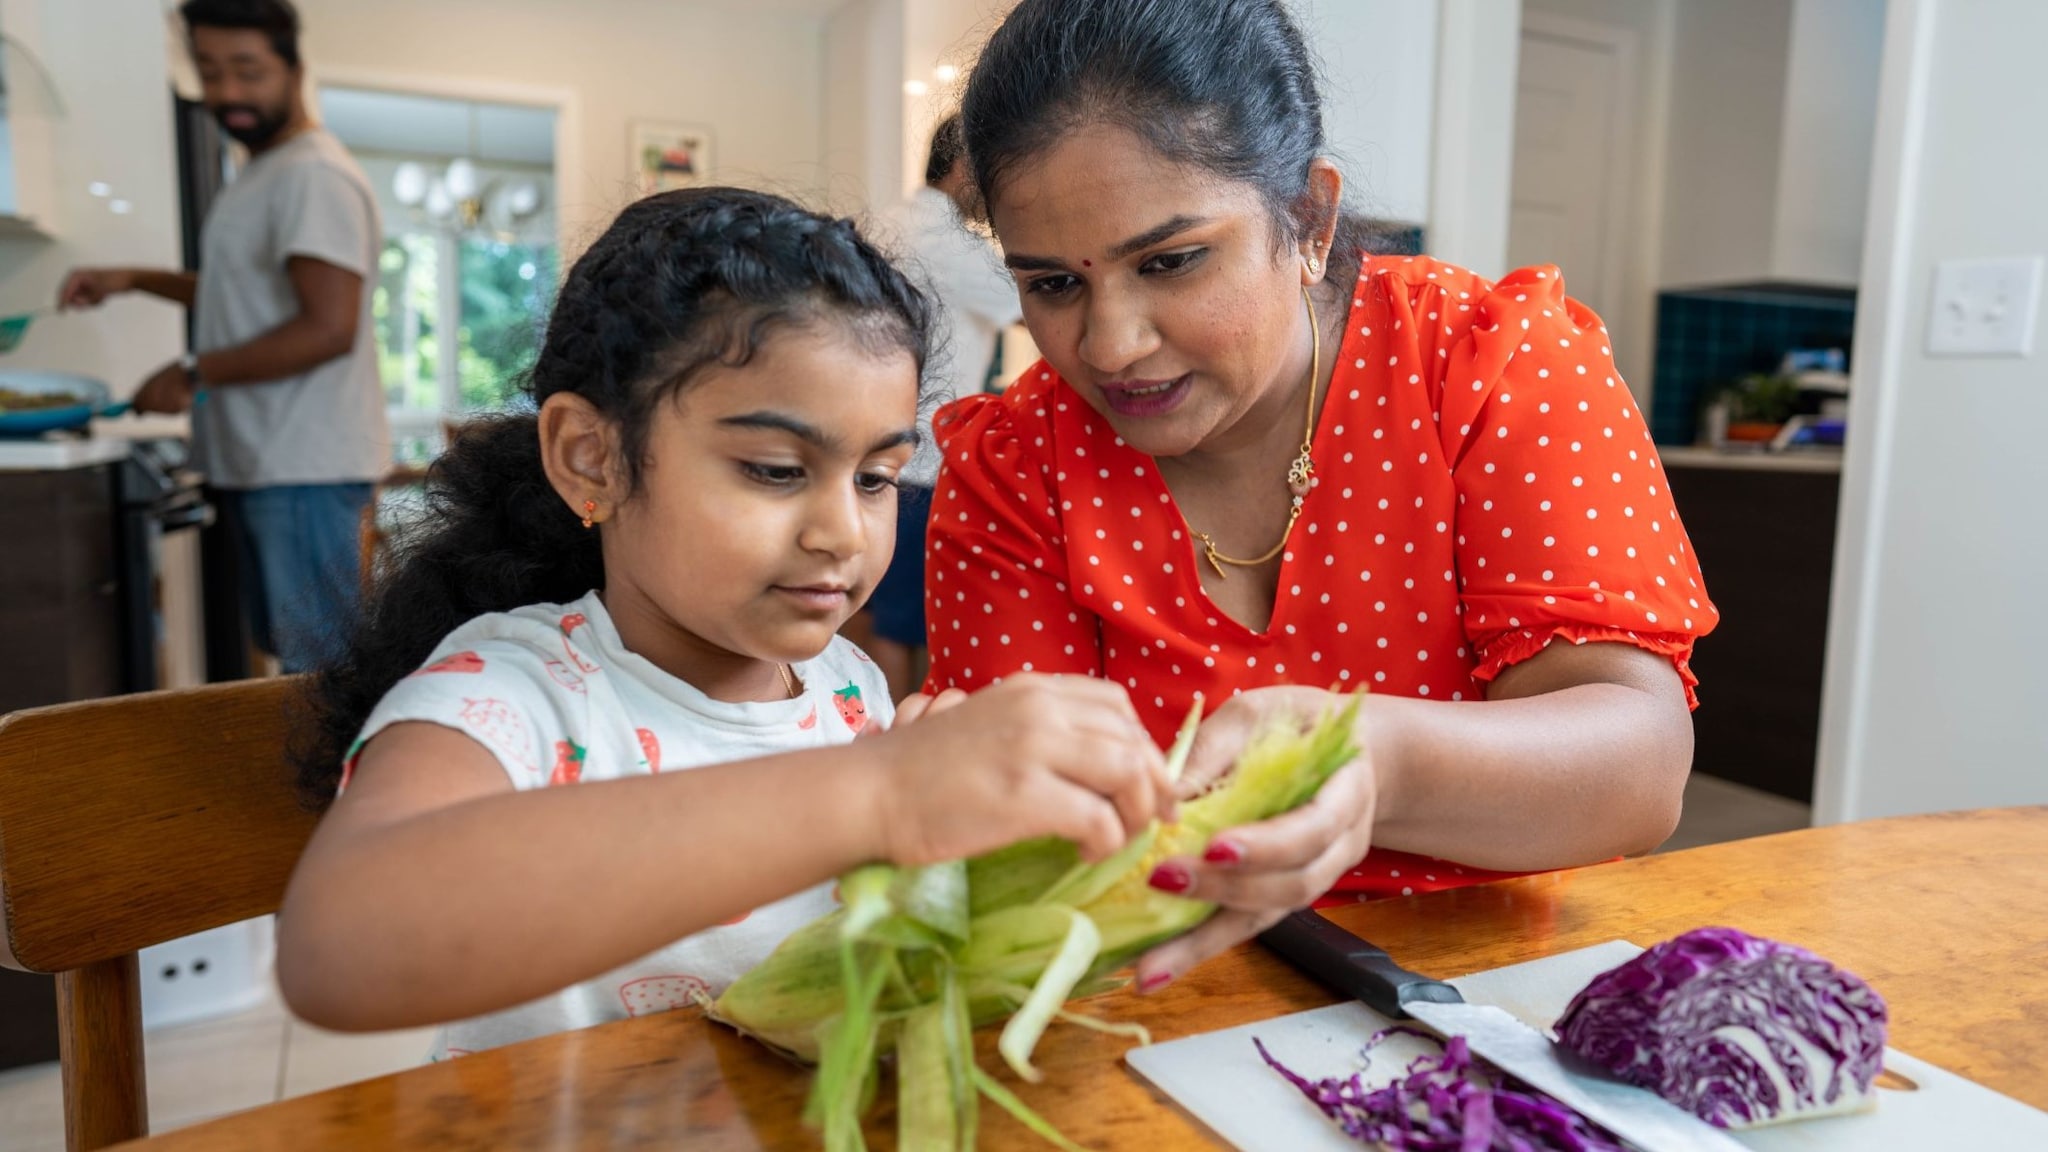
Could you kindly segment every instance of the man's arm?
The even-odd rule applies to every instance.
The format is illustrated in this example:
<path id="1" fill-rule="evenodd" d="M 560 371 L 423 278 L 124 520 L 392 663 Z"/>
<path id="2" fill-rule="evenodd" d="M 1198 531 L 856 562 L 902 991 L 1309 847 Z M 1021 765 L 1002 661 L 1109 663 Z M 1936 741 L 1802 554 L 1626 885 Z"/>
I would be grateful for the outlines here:
<path id="1" fill-rule="evenodd" d="M 198 357 L 198 378 L 208 387 L 263 383 L 296 376 L 349 353 L 355 346 L 365 279 L 356 273 L 312 257 L 292 256 L 287 262 L 287 271 L 300 305 L 296 316 L 246 343 L 209 352 Z"/>
<path id="2" fill-rule="evenodd" d="M 131 268 L 78 268 L 69 273 L 58 295 L 58 307 L 65 310 L 97 306 L 110 296 L 130 291 L 141 291 L 189 308 L 196 299 L 197 279 L 194 273 L 164 269 Z"/>

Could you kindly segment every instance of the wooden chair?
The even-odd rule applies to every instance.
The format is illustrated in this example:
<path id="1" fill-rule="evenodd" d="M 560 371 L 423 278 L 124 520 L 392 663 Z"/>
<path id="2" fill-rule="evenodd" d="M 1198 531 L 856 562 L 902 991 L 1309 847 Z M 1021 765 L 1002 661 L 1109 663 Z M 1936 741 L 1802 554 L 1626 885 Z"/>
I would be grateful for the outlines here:
<path id="1" fill-rule="evenodd" d="M 298 678 L 274 678 L 24 710 L 0 718 L 0 964 L 57 976 L 65 1131 L 71 1152 L 98 1148 L 147 1134 L 139 949 L 274 911 L 317 818 L 297 804 L 285 758 L 289 706 Z"/>

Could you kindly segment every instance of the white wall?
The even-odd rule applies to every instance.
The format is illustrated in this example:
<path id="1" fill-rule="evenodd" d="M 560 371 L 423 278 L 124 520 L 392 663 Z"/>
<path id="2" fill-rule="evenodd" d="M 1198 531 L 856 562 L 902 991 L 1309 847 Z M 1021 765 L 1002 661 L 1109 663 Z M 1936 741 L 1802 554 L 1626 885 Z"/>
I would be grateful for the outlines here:
<path id="1" fill-rule="evenodd" d="M 1429 219 L 1433 115 L 1439 38 L 1439 0 L 1291 0 L 1291 6 L 1323 70 L 1326 138 L 1348 182 L 1347 193 L 1355 208 L 1377 218 L 1422 225 Z"/>
<path id="2" fill-rule="evenodd" d="M 1507 240 L 1511 203 L 1516 92 L 1519 59 L 1521 0 L 1440 0 L 1434 116 L 1427 129 L 1432 143 L 1432 167 L 1426 245 L 1432 254 L 1494 279 L 1507 272 Z"/>
<path id="3" fill-rule="evenodd" d="M 862 212 L 870 205 L 887 206 L 899 193 L 904 151 L 901 78 L 904 68 L 904 0 L 849 0 L 829 16 L 824 31 L 824 75 L 821 90 L 821 157 L 826 188 L 825 201 L 832 211 L 847 214 Z"/>
<path id="4" fill-rule="evenodd" d="M 1524 0 L 1524 15 L 1541 14 L 1624 29 L 1633 34 L 1639 49 L 1636 72 L 1633 201 L 1630 205 L 1619 303 L 1601 312 L 1612 333 L 1617 365 L 1641 404 L 1648 404 L 1653 379 L 1655 298 L 1662 255 L 1669 82 L 1674 44 L 1677 0 Z M 1568 281 L 1573 269 L 1565 268 Z"/>
<path id="5" fill-rule="evenodd" d="M 903 0 L 905 9 L 903 79 L 921 81 L 928 86 L 924 96 L 911 95 L 900 88 L 903 114 L 902 194 L 906 194 L 923 184 L 931 131 L 945 115 L 957 111 L 970 71 L 982 47 L 1015 0 Z M 948 84 L 935 74 L 942 65 L 958 69 L 958 77 Z"/>
<path id="6" fill-rule="evenodd" d="M 181 251 L 165 29 L 158 0 L 8 0 L 0 6 L 0 26 L 24 38 L 52 73 L 64 106 L 47 153 L 23 161 L 51 165 L 54 240 L 0 236 L 0 315 L 50 305 L 67 269 L 88 263 L 178 267 Z M 183 349 L 182 310 L 152 299 L 124 296 L 95 311 L 36 319 L 21 347 L 5 359 L 5 368 L 69 370 L 106 381 L 123 398 Z M 97 198 L 87 191 L 94 180 L 111 185 L 113 195 Z M 133 206 L 125 215 L 110 211 L 114 198 Z"/>
<path id="7" fill-rule="evenodd" d="M 822 193 L 822 79 L 825 69 L 823 17 L 775 5 L 679 3 L 674 0 L 357 0 L 297 0 L 305 28 L 304 53 L 319 77 L 376 73 L 548 87 L 576 93 L 581 176 L 564 162 L 561 202 L 565 242 L 592 238 L 635 194 L 628 145 L 628 122 L 637 119 L 710 125 L 713 131 L 716 181 L 759 187 L 807 198 Z"/>
<path id="8" fill-rule="evenodd" d="M 1670 78 L 1667 161 L 1659 281 L 1661 286 L 1686 286 L 1763 277 L 1771 267 L 1792 9 L 1787 0 L 1683 0 L 1678 4 Z"/>
<path id="9" fill-rule="evenodd" d="M 1776 278 L 1854 286 L 1859 278 L 1879 70 L 1883 46 L 1885 0 L 1795 0 L 1787 62 L 1771 271 Z"/>
<path id="10" fill-rule="evenodd" d="M 1856 347 L 1857 380 L 1837 555 L 1816 803 L 1817 820 L 1836 821 L 1933 810 L 2048 802 L 2048 616 L 2040 610 L 2048 576 L 2048 534 L 2041 531 L 2048 470 L 2039 435 L 2048 424 L 2048 349 L 2039 337 L 2029 359 L 1934 359 L 1923 353 L 1934 264 L 1945 259 L 2048 254 L 2048 216 L 2042 212 L 2048 153 L 2014 145 L 2018 110 L 2048 108 L 2048 76 L 2040 52 L 2048 40 L 2048 6 L 2033 0 L 1893 0 L 1889 16 Z M 2048 334 L 2048 307 L 2035 315 L 2037 334 Z"/>

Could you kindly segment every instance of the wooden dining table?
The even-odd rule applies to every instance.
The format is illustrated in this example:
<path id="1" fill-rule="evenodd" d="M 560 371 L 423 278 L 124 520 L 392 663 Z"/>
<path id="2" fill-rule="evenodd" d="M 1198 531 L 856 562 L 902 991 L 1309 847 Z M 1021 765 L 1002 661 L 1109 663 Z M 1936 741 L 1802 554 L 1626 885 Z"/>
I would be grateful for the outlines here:
<path id="1" fill-rule="evenodd" d="M 1422 973 L 1447 978 L 1620 939 L 1647 946 L 1701 925 L 1726 925 L 1807 947 L 1862 976 L 1890 1002 L 1892 1046 L 2035 1107 L 2048 1110 L 2048 806 L 1929 815 L 1832 826 L 1330 910 L 1326 914 Z M 689 1009 L 550 1036 L 254 1109 L 124 1146 L 156 1152 L 250 1149 L 775 1149 L 815 1147 L 818 1138 L 801 1124 L 807 1074 Z M 1220 1148 L 1217 1138 L 1124 1065 L 1129 1039 L 1071 1027 L 1049 1031 L 1034 1060 L 1048 1075 L 1034 1086 L 997 1074 L 1066 1135 L 1091 1149 Z M 1256 944 L 1245 944 L 1198 967 L 1158 994 L 1109 993 L 1087 1003 L 1093 1015 L 1143 1024 L 1160 1041 L 1327 1005 L 1338 999 Z M 982 1148 L 1049 1147 L 995 1107 L 983 1106 Z M 871 1147 L 893 1148 L 893 1109 L 886 1081 L 868 1125 Z M 992 1028 L 978 1036 L 984 1068 L 999 1069 Z"/>

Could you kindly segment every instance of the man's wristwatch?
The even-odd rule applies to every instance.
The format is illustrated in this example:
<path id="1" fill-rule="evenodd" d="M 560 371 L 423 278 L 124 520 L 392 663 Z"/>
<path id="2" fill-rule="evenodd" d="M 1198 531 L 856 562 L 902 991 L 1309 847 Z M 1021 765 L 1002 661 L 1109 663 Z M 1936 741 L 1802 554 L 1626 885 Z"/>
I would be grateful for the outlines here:
<path id="1" fill-rule="evenodd" d="M 202 383 L 199 371 L 199 355 L 195 352 L 189 350 L 182 354 L 178 361 L 179 366 L 183 371 L 187 381 L 195 390 L 200 387 Z"/>

